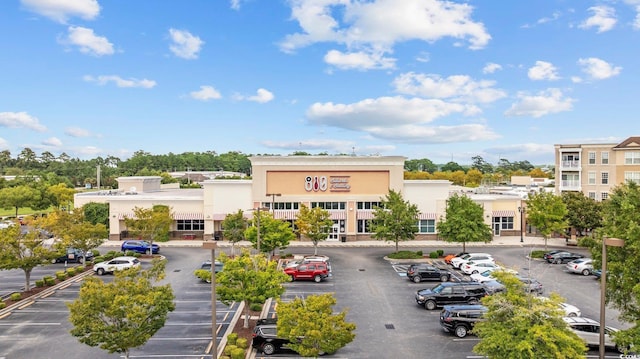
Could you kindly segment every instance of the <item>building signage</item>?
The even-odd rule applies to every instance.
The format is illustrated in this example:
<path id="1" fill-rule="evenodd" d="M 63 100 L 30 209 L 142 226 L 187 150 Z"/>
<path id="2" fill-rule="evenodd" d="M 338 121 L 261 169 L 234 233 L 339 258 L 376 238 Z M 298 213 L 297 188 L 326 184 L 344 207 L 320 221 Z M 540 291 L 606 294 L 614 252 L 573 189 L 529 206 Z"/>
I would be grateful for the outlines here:
<path id="1" fill-rule="evenodd" d="M 331 192 L 349 192 L 351 187 L 349 180 L 350 176 L 306 176 L 305 178 L 304 187 L 307 192 L 325 192 L 328 190 Z"/>

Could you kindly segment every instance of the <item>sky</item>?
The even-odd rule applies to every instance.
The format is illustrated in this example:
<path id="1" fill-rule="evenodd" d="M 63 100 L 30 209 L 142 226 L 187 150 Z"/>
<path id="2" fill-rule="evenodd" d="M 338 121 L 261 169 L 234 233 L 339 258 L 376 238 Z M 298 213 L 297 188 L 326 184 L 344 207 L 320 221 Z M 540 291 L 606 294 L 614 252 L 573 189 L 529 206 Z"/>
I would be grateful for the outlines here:
<path id="1" fill-rule="evenodd" d="M 640 0 L 437 1 L 433 0 L 187 0 L 179 1 L 1 0 L 0 9 L 0 101 L 0 150 L 9 150 L 14 159 L 24 148 L 82 159 L 113 156 L 125 160 L 140 150 L 154 155 L 202 152 L 288 155 L 297 152 L 375 156 L 403 156 L 413 160 L 427 158 L 436 163 L 470 164 L 475 155 L 494 165 L 501 159 L 542 164 L 554 163 L 553 144 L 616 143 L 640 134 L 638 129 L 640 68 Z"/>

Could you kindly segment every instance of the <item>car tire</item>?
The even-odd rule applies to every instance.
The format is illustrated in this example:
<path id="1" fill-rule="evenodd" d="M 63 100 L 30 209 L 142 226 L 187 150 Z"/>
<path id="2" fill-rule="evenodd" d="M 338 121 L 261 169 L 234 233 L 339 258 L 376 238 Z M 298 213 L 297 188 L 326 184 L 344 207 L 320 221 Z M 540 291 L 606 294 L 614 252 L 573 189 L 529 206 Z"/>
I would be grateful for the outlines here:
<path id="1" fill-rule="evenodd" d="M 290 281 L 293 282 L 295 281 L 295 279 L 294 275 L 290 275 L 289 278 L 290 276 Z"/>
<path id="2" fill-rule="evenodd" d="M 105 270 L 102 268 L 98 268 L 96 272 L 97 274 L 101 276 L 105 274 Z"/>
<path id="3" fill-rule="evenodd" d="M 314 282 L 319 283 L 322 281 L 322 277 L 319 275 L 315 275 L 314 278 Z"/>
<path id="4" fill-rule="evenodd" d="M 151 249 L 147 249 L 145 252 L 146 253 L 144 254 L 151 255 Z"/>
<path id="5" fill-rule="evenodd" d="M 467 327 L 463 325 L 457 325 L 454 329 L 454 333 L 457 337 L 462 338 L 463 338 L 467 335 L 468 331 Z"/>
<path id="6" fill-rule="evenodd" d="M 440 278 L 441 282 L 448 282 L 450 279 L 451 278 L 447 275 L 442 275 Z"/>
<path id="7" fill-rule="evenodd" d="M 420 275 L 417 275 L 413 277 L 412 280 L 415 283 L 419 283 L 421 282 L 421 278 Z"/>
<path id="8" fill-rule="evenodd" d="M 430 310 L 435 310 L 437 306 L 436 302 L 433 300 L 427 300 L 424 305 L 425 309 Z"/>
<path id="9" fill-rule="evenodd" d="M 562 262 L 562 260 L 560 259 L 556 259 L 552 262 L 555 264 L 561 264 Z"/>
<path id="10" fill-rule="evenodd" d="M 574 312 L 570 312 L 572 313 L 568 313 L 567 316 L 570 317 L 577 317 L 577 314 Z"/>
<path id="11" fill-rule="evenodd" d="M 471 272 L 472 276 L 473 274 L 477 274 L 480 273 L 476 270 L 475 270 Z"/>
<path id="12" fill-rule="evenodd" d="M 468 304 L 473 305 L 475 305 L 479 303 L 479 300 L 476 298 L 471 298 L 468 300 Z"/>
<path id="13" fill-rule="evenodd" d="M 57 259 L 53 259 L 52 258 L 51 263 L 54 264 L 58 263 Z"/>
<path id="14" fill-rule="evenodd" d="M 585 276 L 589 276 L 591 273 L 592 272 L 588 269 L 584 269 L 582 272 L 583 275 Z"/>
<path id="15" fill-rule="evenodd" d="M 267 355 L 271 355 L 275 353 L 276 349 L 275 345 L 272 343 L 265 343 L 264 345 L 263 343 L 262 350 L 263 354 Z"/>

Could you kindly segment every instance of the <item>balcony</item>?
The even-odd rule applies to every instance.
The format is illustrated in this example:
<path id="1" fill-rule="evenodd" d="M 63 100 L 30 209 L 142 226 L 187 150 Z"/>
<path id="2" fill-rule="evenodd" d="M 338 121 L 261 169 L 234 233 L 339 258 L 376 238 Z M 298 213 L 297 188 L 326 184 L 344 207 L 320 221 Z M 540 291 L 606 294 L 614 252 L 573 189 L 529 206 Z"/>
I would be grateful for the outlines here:
<path id="1" fill-rule="evenodd" d="M 561 169 L 578 169 L 581 167 L 580 162 L 579 160 L 574 160 L 572 161 L 561 161 Z"/>
<path id="2" fill-rule="evenodd" d="M 560 191 L 581 191 L 581 186 L 580 181 L 576 180 L 562 180 L 560 183 Z"/>

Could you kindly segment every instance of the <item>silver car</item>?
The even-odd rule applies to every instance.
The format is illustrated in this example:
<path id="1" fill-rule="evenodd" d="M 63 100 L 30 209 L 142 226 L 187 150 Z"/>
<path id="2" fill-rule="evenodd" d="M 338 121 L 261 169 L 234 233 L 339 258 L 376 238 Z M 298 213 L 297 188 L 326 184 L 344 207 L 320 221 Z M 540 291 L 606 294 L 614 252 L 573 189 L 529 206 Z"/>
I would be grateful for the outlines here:
<path id="1" fill-rule="evenodd" d="M 568 272 L 573 273 L 577 273 L 581 274 L 585 276 L 591 275 L 593 271 L 593 260 L 590 258 L 580 258 L 567 263 L 566 268 Z"/>
<path id="2" fill-rule="evenodd" d="M 600 323 L 592 319 L 583 317 L 564 317 L 563 319 L 572 331 L 585 341 L 586 345 L 592 347 L 600 347 L 599 337 Z M 606 326 L 605 329 L 604 343 L 606 347 L 618 350 L 618 348 L 613 341 L 612 334 L 618 331 L 618 329 Z"/>

